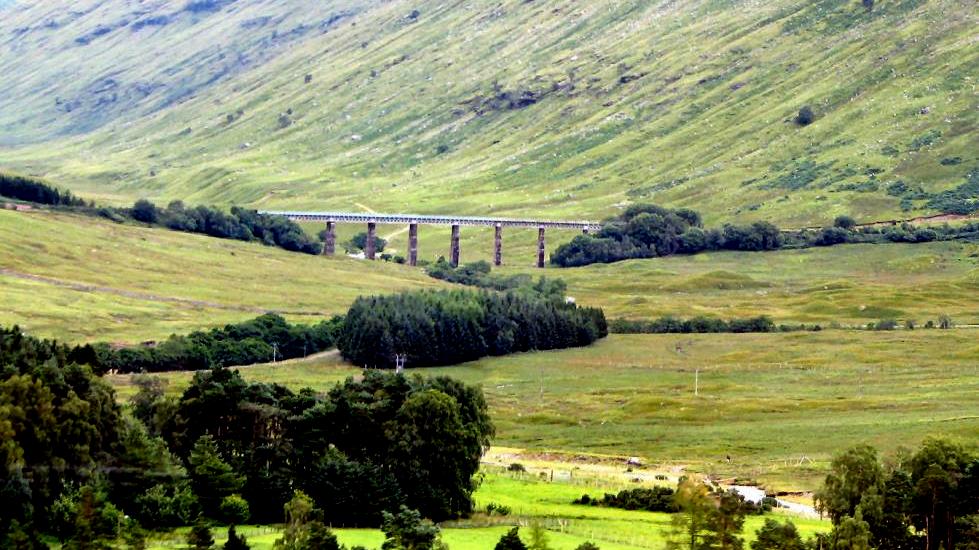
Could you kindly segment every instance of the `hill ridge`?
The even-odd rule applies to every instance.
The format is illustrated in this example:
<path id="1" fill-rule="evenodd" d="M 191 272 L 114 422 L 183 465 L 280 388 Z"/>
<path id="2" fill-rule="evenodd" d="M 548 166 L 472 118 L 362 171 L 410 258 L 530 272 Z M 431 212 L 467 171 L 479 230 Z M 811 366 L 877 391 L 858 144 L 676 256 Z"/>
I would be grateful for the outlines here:
<path id="1" fill-rule="evenodd" d="M 690 0 L 657 4 L 635 1 L 583 6 L 568 0 L 547 4 L 508 1 L 492 6 L 427 1 L 374 3 L 328 2 L 309 13 L 297 13 L 295 0 L 229 3 L 196 24 L 211 29 L 232 29 L 247 52 L 273 35 L 356 10 L 323 34 L 307 33 L 265 61 L 198 90 L 183 101 L 151 115 L 113 120 L 97 131 L 34 146 L 0 149 L 0 163 L 29 171 L 68 178 L 89 194 L 261 205 L 265 208 L 343 209 L 364 201 L 382 210 L 411 203 L 418 212 L 457 211 L 468 214 L 578 213 L 592 217 L 612 214 L 621 205 L 642 200 L 696 208 L 713 220 L 766 219 L 789 225 L 820 224 L 842 213 L 860 218 L 913 217 L 942 211 L 929 199 L 941 191 L 958 189 L 979 163 L 977 100 L 972 88 L 979 57 L 972 31 L 978 18 L 966 0 L 904 0 L 877 3 L 868 11 L 861 2 L 781 0 L 771 3 Z M 0 129 L 13 136 L 22 117 L 10 116 L 25 100 L 16 96 L 0 106 Z M 261 12 L 284 17 L 274 31 L 240 26 Z M 793 121 L 802 106 L 812 106 L 815 121 L 803 127 Z M 109 51 L 119 49 L 108 34 L 98 42 Z M 8 55 L 0 55 L 0 68 L 18 66 Z M 21 2 L 21 19 L 36 13 Z M 107 14 L 120 5 L 119 0 L 104 3 Z M 135 58 L 149 58 L 135 42 Z"/>

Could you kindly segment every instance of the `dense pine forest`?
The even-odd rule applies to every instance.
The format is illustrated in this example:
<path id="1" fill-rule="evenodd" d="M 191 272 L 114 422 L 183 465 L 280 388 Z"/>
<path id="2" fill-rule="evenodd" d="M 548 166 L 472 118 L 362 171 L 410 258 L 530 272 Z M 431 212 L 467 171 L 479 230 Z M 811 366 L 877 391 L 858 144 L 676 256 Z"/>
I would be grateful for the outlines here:
<path id="1" fill-rule="evenodd" d="M 356 365 L 386 368 L 395 367 L 396 355 L 404 355 L 409 366 L 418 367 L 455 364 L 490 355 L 495 356 L 524 351 L 556 349 L 588 345 L 608 334 L 607 324 L 602 309 L 581 307 L 555 299 L 546 299 L 534 294 L 528 295 L 512 292 L 502 294 L 485 291 L 456 290 L 411 292 L 390 296 L 373 296 L 356 300 L 347 314 L 337 344 L 344 358 Z"/>

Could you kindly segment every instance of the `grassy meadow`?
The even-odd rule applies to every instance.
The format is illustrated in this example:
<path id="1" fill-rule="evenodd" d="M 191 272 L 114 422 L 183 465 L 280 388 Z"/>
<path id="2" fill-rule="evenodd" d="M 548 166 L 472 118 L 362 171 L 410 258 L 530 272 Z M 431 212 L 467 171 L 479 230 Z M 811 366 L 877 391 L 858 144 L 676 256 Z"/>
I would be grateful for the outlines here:
<path id="1" fill-rule="evenodd" d="M 263 245 L 123 224 L 90 217 L 42 211 L 23 213 L 0 210 L 0 293 L 4 302 L 0 323 L 18 324 L 38 336 L 55 337 L 72 341 L 107 341 L 133 343 L 251 318 L 265 311 L 281 311 L 291 320 L 311 322 L 343 312 L 358 295 L 439 286 L 437 282 L 417 270 L 382 262 L 371 265 L 344 257 L 331 258 L 294 253 Z"/>
<path id="2" fill-rule="evenodd" d="M 548 270 L 546 274 L 567 281 L 569 294 L 584 304 L 601 304 L 609 317 L 648 318 L 669 314 L 681 317 L 704 315 L 727 318 L 767 315 L 780 322 L 858 325 L 887 318 L 914 321 L 920 325 L 945 313 L 961 324 L 979 324 L 979 243 L 940 242 L 915 244 L 852 245 L 768 252 L 719 252 L 622 262 L 578 268 Z"/>
<path id="3" fill-rule="evenodd" d="M 246 319 L 265 311 L 278 311 L 295 321 L 313 321 L 344 311 L 358 295 L 447 286 L 426 276 L 422 270 L 385 262 L 370 264 L 344 257 L 326 258 L 293 253 L 266 246 L 112 222 L 91 217 L 45 211 L 24 212 L 0 211 L 0 292 L 4 300 L 3 323 L 20 324 L 37 335 L 76 341 L 104 340 L 129 343 L 161 339 L 169 335 Z M 520 273 L 564 279 L 578 304 L 602 306 L 610 318 L 650 318 L 670 314 L 684 318 L 700 314 L 728 318 L 767 314 L 779 322 L 860 325 L 886 318 L 924 322 L 947 313 L 959 324 L 979 324 L 979 244 L 955 242 L 918 244 L 854 245 L 760 253 L 726 252 L 622 262 L 568 269 L 532 269 L 536 243 L 534 232 L 515 229 L 506 233 L 504 275 Z M 463 262 L 490 258 L 493 232 L 468 227 L 463 233 Z M 448 228 L 423 228 L 421 257 L 431 259 L 447 250 Z M 402 254 L 405 246 L 399 226 L 381 226 L 380 234 L 392 237 L 391 251 Z M 575 232 L 556 231 L 548 238 L 551 249 Z M 341 224 L 340 240 L 348 240 L 361 227 Z"/>
<path id="4" fill-rule="evenodd" d="M 484 388 L 497 429 L 495 444 L 523 449 L 529 457 L 545 452 L 589 456 L 639 456 L 666 469 L 684 468 L 715 475 L 748 477 L 784 490 L 812 490 L 817 486 L 833 453 L 858 443 L 870 443 L 885 452 L 914 446 L 928 434 L 945 434 L 975 445 L 979 426 L 979 348 L 974 329 L 880 332 L 829 330 L 818 333 L 735 335 L 614 335 L 588 348 L 490 358 L 453 367 L 423 369 L 421 375 L 449 375 Z M 360 371 L 330 354 L 313 360 L 239 368 L 247 379 L 324 390 Z M 193 373 L 168 373 L 169 391 L 176 394 L 188 385 Z M 124 400 L 134 392 L 130 376 L 108 377 Z"/>

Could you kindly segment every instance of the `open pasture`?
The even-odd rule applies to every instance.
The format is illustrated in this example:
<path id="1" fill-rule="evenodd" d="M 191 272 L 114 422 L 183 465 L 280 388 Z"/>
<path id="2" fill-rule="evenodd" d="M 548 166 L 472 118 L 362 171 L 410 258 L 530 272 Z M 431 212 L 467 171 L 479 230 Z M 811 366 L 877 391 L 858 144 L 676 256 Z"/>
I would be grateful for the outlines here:
<path id="1" fill-rule="evenodd" d="M 415 270 L 383 262 L 372 265 L 345 257 L 329 258 L 293 253 L 263 245 L 112 222 L 85 216 L 40 211 L 21 213 L 0 210 L 0 290 L 4 303 L 2 324 L 18 323 L 37 336 L 62 338 L 71 341 L 106 341 L 134 343 L 145 340 L 159 340 L 174 332 L 182 333 L 248 319 L 268 310 L 282 312 L 292 320 L 312 322 L 344 311 L 358 295 L 439 286 L 438 282 Z"/>
<path id="2" fill-rule="evenodd" d="M 945 313 L 961 324 L 979 324 L 979 244 L 960 242 L 937 242 L 917 244 L 850 245 L 766 252 L 719 252 L 630 261 L 576 268 L 547 270 L 547 274 L 567 281 L 568 291 L 579 303 L 601 305 L 608 316 L 637 319 L 672 315 L 685 318 L 697 315 L 708 315 L 727 319 L 767 314 L 778 323 L 821 323 L 824 328 L 832 323 L 861 326 L 880 319 L 913 320 L 920 325 Z M 526 270 L 509 267 L 502 272 Z"/>
<path id="3" fill-rule="evenodd" d="M 484 388 L 497 429 L 495 444 L 525 449 L 528 455 L 548 451 L 577 456 L 638 456 L 664 469 L 688 469 L 723 477 L 749 477 L 779 489 L 806 491 L 817 487 L 833 454 L 858 443 L 870 443 L 885 452 L 914 446 L 927 435 L 946 434 L 973 445 L 979 440 L 979 345 L 973 329 L 878 332 L 830 330 L 817 333 L 688 335 L 614 335 L 588 348 L 490 358 L 458 366 L 418 370 L 421 375 L 449 375 Z M 312 360 L 241 368 L 246 379 L 324 390 L 359 371 L 332 354 Z M 168 373 L 169 390 L 176 394 L 189 384 L 192 373 Z M 109 377 L 124 399 L 134 391 L 130 376 Z"/>

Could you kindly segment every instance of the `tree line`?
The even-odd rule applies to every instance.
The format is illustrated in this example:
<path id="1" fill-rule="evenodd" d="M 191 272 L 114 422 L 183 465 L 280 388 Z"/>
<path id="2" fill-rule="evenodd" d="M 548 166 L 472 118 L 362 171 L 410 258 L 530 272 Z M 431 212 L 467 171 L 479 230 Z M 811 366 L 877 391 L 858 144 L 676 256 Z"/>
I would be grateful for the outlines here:
<path id="1" fill-rule="evenodd" d="M 758 222 L 748 225 L 726 225 L 720 229 L 704 229 L 700 214 L 690 209 L 669 209 L 649 204 L 638 204 L 629 207 L 619 215 L 604 221 L 601 229 L 596 235 L 579 235 L 569 243 L 560 245 L 551 256 L 551 263 L 561 267 L 581 266 L 596 263 L 607 263 L 636 258 L 648 258 L 673 255 L 678 253 L 692 254 L 708 250 L 747 250 L 754 251 L 779 249 L 783 243 L 781 234 L 778 228 L 768 222 Z"/>
<path id="2" fill-rule="evenodd" d="M 766 333 L 780 331 L 800 330 L 800 326 L 791 327 L 787 325 L 777 326 L 773 320 L 766 316 L 726 320 L 702 316 L 699 316 L 684 320 L 671 316 L 666 316 L 651 320 L 637 320 L 615 319 L 609 322 L 609 329 L 611 333 L 630 334 L 713 333 Z"/>
<path id="3" fill-rule="evenodd" d="M 69 190 L 61 190 L 42 181 L 34 178 L 0 172 L 0 196 L 18 200 L 56 206 L 80 207 L 87 205 L 82 199 L 75 197 Z"/>
<path id="4" fill-rule="evenodd" d="M 135 373 L 206 369 L 218 366 L 239 366 L 302 357 L 333 348 L 342 323 L 342 318 L 337 317 L 311 325 L 291 324 L 279 315 L 270 313 L 245 322 L 204 331 L 196 331 L 187 335 L 172 335 L 158 345 L 150 347 L 143 346 L 117 349 L 103 342 L 94 346 L 94 358 L 88 362 L 101 374 L 110 370 L 121 373 Z"/>
<path id="5" fill-rule="evenodd" d="M 66 346 L 30 337 L 15 329 L 0 329 L 0 491 L 4 512 L 0 517 L 0 547 L 46 548 L 42 536 L 58 537 L 64 549 L 108 548 L 115 540 L 145 537 L 145 529 L 164 529 L 206 520 L 230 524 L 283 522 L 285 506 L 300 489 L 334 525 L 379 526 L 391 514 L 409 513 L 439 521 L 469 515 L 473 509 L 474 473 L 494 431 L 481 390 L 445 377 L 425 379 L 375 371 L 366 372 L 361 380 L 348 379 L 324 395 L 306 389 L 297 393 L 276 384 L 247 383 L 237 372 L 221 368 L 199 372 L 180 397 L 168 397 L 159 379 L 141 378 L 129 408 L 121 408 L 111 387 L 92 373 L 91 367 L 73 362 Z"/>
<path id="6" fill-rule="evenodd" d="M 647 258 L 721 250 L 759 251 L 829 246 L 851 243 L 920 243 L 944 240 L 979 240 L 979 223 L 969 223 L 957 226 L 943 225 L 931 227 L 920 227 L 907 223 L 883 227 L 865 226 L 859 228 L 850 216 L 837 216 L 832 226 L 816 230 L 783 231 L 768 222 L 758 222 L 748 225 L 727 224 L 720 228 L 707 229 L 703 227 L 699 213 L 688 209 L 669 209 L 654 205 L 640 204 L 629 207 L 621 214 L 605 221 L 601 230 L 596 235 L 581 235 L 557 248 L 551 258 L 551 263 L 561 267 L 572 267 L 600 263 L 607 263 L 636 258 Z"/>
<path id="7" fill-rule="evenodd" d="M 311 254 L 321 254 L 322 245 L 305 233 L 299 225 L 284 217 L 261 214 L 254 210 L 237 207 L 232 207 L 229 214 L 215 207 L 201 206 L 192 207 L 184 205 L 182 201 L 172 201 L 164 209 L 145 199 L 137 200 L 131 208 L 100 207 L 91 202 L 87 203 L 66 190 L 61 190 L 37 179 L 0 173 L 0 196 L 42 204 L 66 208 L 84 214 L 103 217 L 116 222 L 131 220 L 184 232 L 197 233 L 219 238 L 260 242 L 266 245 L 279 247 L 289 251 Z"/>
<path id="8" fill-rule="evenodd" d="M 608 335 L 607 325 L 602 309 L 578 307 L 563 301 L 512 292 L 503 293 L 467 290 L 417 291 L 385 296 L 360 297 L 352 305 L 346 316 L 336 344 L 344 358 L 357 365 L 382 368 L 394 368 L 397 355 L 405 355 L 409 368 L 457 364 L 490 355 L 495 356 L 524 351 L 556 349 L 588 345 Z"/>
<path id="9" fill-rule="evenodd" d="M 275 246 L 290 251 L 311 254 L 320 254 L 322 250 L 321 244 L 308 236 L 299 225 L 285 217 L 261 214 L 254 210 L 233 206 L 228 214 L 214 207 L 200 206 L 192 207 L 186 206 L 180 201 L 172 201 L 165 208 L 161 208 L 146 199 L 140 199 L 129 209 L 100 208 L 97 213 L 110 218 L 127 217 L 140 222 L 164 227 L 178 231 L 206 234 L 213 237 L 246 241 L 257 241 L 269 246 Z"/>
<path id="10" fill-rule="evenodd" d="M 549 299 L 564 300 L 567 289 L 566 283 L 560 279 L 541 277 L 535 282 L 532 276 L 525 274 L 516 274 L 508 276 L 496 275 L 492 273 L 492 268 L 489 262 L 479 261 L 469 263 L 454 267 L 441 256 L 434 264 L 425 267 L 425 271 L 430 277 L 447 282 L 491 290 L 502 291 L 516 291 L 540 296 Z"/>

